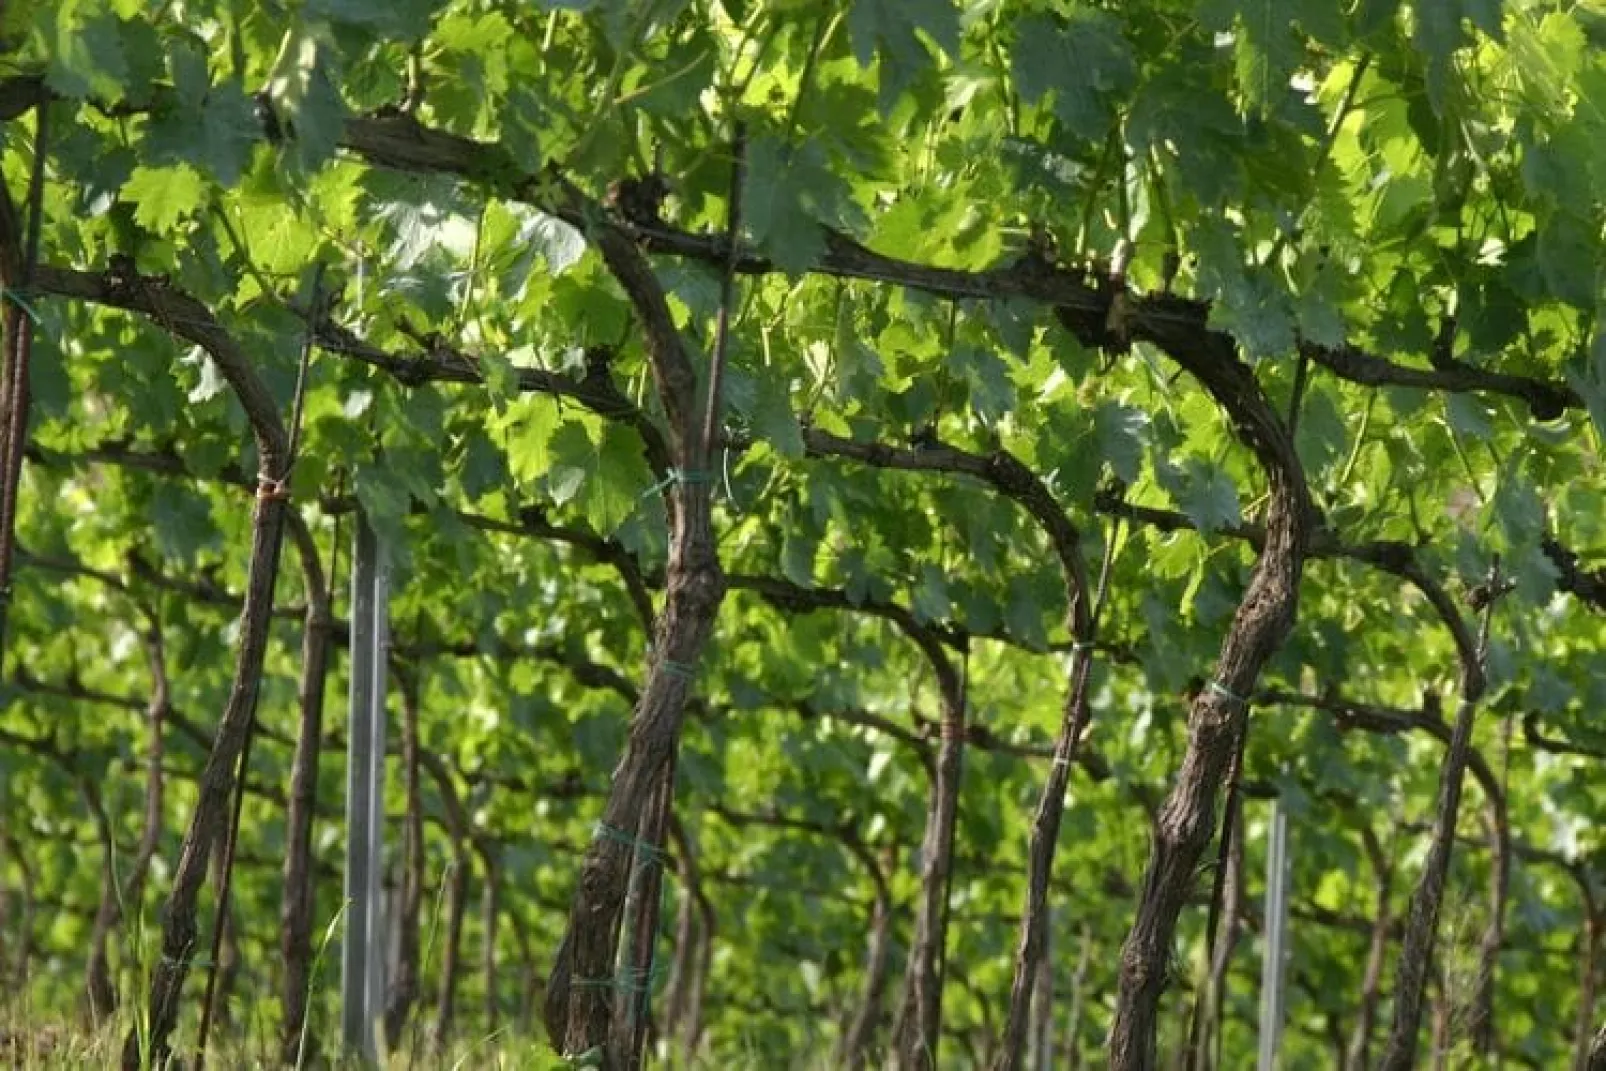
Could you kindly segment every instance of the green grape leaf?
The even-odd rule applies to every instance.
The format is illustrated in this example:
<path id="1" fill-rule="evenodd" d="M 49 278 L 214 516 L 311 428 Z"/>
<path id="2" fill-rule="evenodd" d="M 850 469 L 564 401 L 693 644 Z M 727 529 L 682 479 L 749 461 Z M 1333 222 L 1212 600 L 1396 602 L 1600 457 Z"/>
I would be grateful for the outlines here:
<path id="1" fill-rule="evenodd" d="M 502 420 L 498 422 L 504 437 L 510 473 L 520 483 L 529 484 L 547 475 L 553 468 L 551 444 L 560 422 L 558 407 L 546 398 L 520 397 L 508 403 Z M 565 430 L 574 425 L 565 425 Z"/>
<path id="2" fill-rule="evenodd" d="M 1144 449 L 1144 434 L 1149 422 L 1148 415 L 1138 408 L 1104 400 L 1094 409 L 1093 420 L 1098 450 L 1116 477 L 1129 485 L 1134 483 L 1140 475 Z"/>
<path id="3" fill-rule="evenodd" d="M 79 98 L 96 97 L 107 100 L 119 99 L 130 75 L 119 19 L 90 0 L 65 0 L 60 4 L 38 4 L 36 30 L 49 44 L 47 50 L 50 60 L 46 80 L 51 89 L 65 97 Z"/>
<path id="4" fill-rule="evenodd" d="M 797 275 L 816 263 L 825 250 L 825 234 L 810 208 L 815 199 L 809 192 L 815 183 L 834 186 L 839 180 L 824 169 L 817 150 L 809 147 L 795 148 L 773 137 L 756 137 L 748 148 L 742 219 L 756 246 L 787 273 Z"/>
<path id="5" fill-rule="evenodd" d="M 1160 483 L 1174 498 L 1178 506 L 1202 534 L 1242 523 L 1238 492 L 1230 476 L 1218 466 L 1199 458 L 1189 458 L 1180 469 L 1173 466 L 1165 466 L 1160 473 Z"/>
<path id="6" fill-rule="evenodd" d="M 1115 19 L 1104 13 L 1076 6 L 1063 21 L 1044 15 L 1028 15 L 1017 22 L 1012 68 L 1020 94 L 1027 103 L 1036 103 L 1052 92 L 1056 116 L 1074 136 L 1089 140 L 1101 139 L 1107 132 L 1114 101 L 1131 89 L 1136 79 L 1136 65 Z"/>
<path id="7" fill-rule="evenodd" d="M 345 108 L 338 91 L 330 80 L 329 63 L 316 37 L 305 29 L 294 34 L 281 51 L 278 61 L 268 78 L 267 89 L 281 124 L 285 127 L 291 151 L 302 167 L 311 171 L 333 155 L 343 132 Z"/>
<path id="8" fill-rule="evenodd" d="M 134 219 L 139 225 L 158 235 L 168 234 L 178 229 L 179 225 L 201 207 L 206 197 L 206 183 L 190 165 L 180 163 L 164 168 L 136 167 L 122 191 L 121 199 L 135 205 Z"/>
<path id="9" fill-rule="evenodd" d="M 221 535 L 212 520 L 209 505 L 204 497 L 182 484 L 164 480 L 156 486 L 151 503 L 151 522 L 158 546 L 165 557 L 185 566 L 192 566 L 201 552 L 219 546 Z"/>
<path id="10" fill-rule="evenodd" d="M 933 63 L 932 58 L 919 35 L 924 34 L 949 55 L 958 56 L 960 40 L 960 15 L 949 0 L 855 0 L 848 11 L 848 25 L 855 54 L 861 65 L 868 67 L 878 55 L 881 63 L 881 101 L 884 109 Z"/>

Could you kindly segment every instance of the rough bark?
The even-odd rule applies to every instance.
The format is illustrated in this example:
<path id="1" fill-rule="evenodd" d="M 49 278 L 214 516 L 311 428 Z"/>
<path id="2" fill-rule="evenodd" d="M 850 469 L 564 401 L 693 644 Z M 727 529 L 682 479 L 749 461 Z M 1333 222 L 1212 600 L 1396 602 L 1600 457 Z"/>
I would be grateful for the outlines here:
<path id="1" fill-rule="evenodd" d="M 1032 1071 L 1052 1071 L 1054 1032 L 1054 993 L 1050 930 L 1044 936 L 1041 955 L 1037 959 L 1034 984 L 1031 991 L 1031 1019 L 1027 1042 L 1027 1061 Z"/>
<path id="2" fill-rule="evenodd" d="M 702 1004 L 711 955 L 714 920 L 711 903 L 704 894 L 696 849 L 682 822 L 672 818 L 671 833 L 676 845 L 676 859 L 682 894 L 684 929 L 677 923 L 676 965 L 666 995 L 663 1033 L 670 1038 L 672 1051 L 678 1051 L 679 1060 L 687 1065 L 693 1064 L 702 1029 Z M 681 943 L 681 933 L 686 934 L 685 943 Z"/>
<path id="3" fill-rule="evenodd" d="M 942 996 L 946 957 L 946 936 L 965 725 L 965 685 L 934 635 L 920 627 L 906 627 L 905 632 L 920 646 L 935 673 L 942 697 L 940 737 L 921 853 L 921 887 L 913 939 L 905 972 L 900 1025 L 893 1040 L 893 1066 L 903 1071 L 924 1071 L 937 1066 L 941 1030 Z"/>
<path id="4" fill-rule="evenodd" d="M 41 266 L 36 274 L 38 291 L 135 311 L 151 319 L 173 335 L 199 346 L 211 356 L 245 410 L 257 447 L 260 486 L 253 514 L 252 541 L 233 681 L 201 779 L 198 798 L 173 873 L 172 890 L 166 906 L 159 959 L 151 976 L 146 1029 L 131 1029 L 124 1042 L 123 1063 L 127 1071 L 136 1071 L 148 1060 L 158 1063 L 167 1058 L 171 1033 L 197 938 L 196 908 L 213 847 L 227 826 L 239 759 L 251 732 L 267 640 L 286 504 L 284 489 L 290 459 L 288 434 L 270 393 L 255 371 L 254 362 L 215 320 L 207 306 L 159 280 L 116 270 L 100 274 Z"/>
<path id="5" fill-rule="evenodd" d="M 1240 928 L 1241 908 L 1244 891 L 1244 864 L 1241 778 L 1242 743 L 1240 738 L 1240 752 L 1235 758 L 1229 779 L 1228 802 L 1223 822 L 1221 851 L 1218 856 L 1217 884 L 1212 897 L 1212 915 L 1207 929 L 1208 967 L 1204 986 L 1195 1005 L 1189 1043 L 1183 1049 L 1183 1067 L 1203 1070 L 1216 1067 L 1222 1023 L 1222 1011 L 1226 1004 L 1228 975 Z"/>
<path id="6" fill-rule="evenodd" d="M 559 215 L 587 232 L 628 296 L 643 327 L 649 364 L 665 417 L 670 459 L 676 470 L 665 499 L 671 520 L 665 602 L 658 618 L 646 682 L 633 715 L 625 751 L 615 771 L 602 818 L 604 830 L 638 830 L 646 806 L 670 770 L 695 672 L 726 589 L 713 535 L 710 483 L 706 475 L 718 395 L 711 382 L 706 414 L 697 413 L 697 377 L 659 283 L 642 251 L 622 229 L 605 219 L 576 191 L 569 189 Z M 561 1054 L 578 1055 L 599 1050 L 606 1068 L 628 1067 L 635 1036 L 610 1036 L 614 989 L 594 983 L 612 976 L 632 850 L 616 835 L 594 837 L 583 862 L 567 928 L 549 979 L 544 1016 L 550 1042 Z M 719 343 L 711 366 L 722 364 Z"/>
<path id="7" fill-rule="evenodd" d="M 1575 1052 L 1573 1064 L 1575 1071 L 1584 1071 L 1591 1067 L 1591 1039 L 1598 982 L 1598 966 L 1602 933 L 1602 921 L 1590 905 L 1579 956 L 1579 994 L 1575 1030 Z"/>
<path id="8" fill-rule="evenodd" d="M 871 849 L 851 830 L 844 833 L 844 844 L 865 869 L 873 884 L 874 892 L 862 992 L 851 1020 L 838 1045 L 836 1064 L 854 1071 L 868 1067 L 878 1024 L 881 1019 L 887 977 L 893 915 L 890 886 L 883 866 Z M 890 848 L 887 863 L 891 864 L 894 857 Z"/>
<path id="9" fill-rule="evenodd" d="M 1486 817 L 1490 855 L 1489 896 L 1489 917 L 1480 941 L 1478 961 L 1467 1025 L 1476 1052 L 1487 1057 L 1496 1052 L 1498 1041 L 1495 1011 L 1498 965 L 1504 938 L 1505 914 L 1510 883 L 1511 860 L 1503 791 L 1487 800 Z"/>
<path id="10" fill-rule="evenodd" d="M 687 861 L 688 841 L 681 823 L 677 820 L 671 822 L 671 837 L 675 845 L 675 858 L 679 889 L 674 927 L 673 953 L 666 982 L 662 1016 L 657 1026 L 658 1036 L 673 1040 L 678 1034 L 685 1010 L 698 942 L 695 897 L 687 881 L 687 875 L 691 865 Z"/>
<path id="11" fill-rule="evenodd" d="M 36 123 L 26 233 L 17 217 L 10 194 L 0 181 L 0 667 L 4 662 L 9 607 L 16 550 L 15 521 L 21 473 L 26 446 L 30 398 L 29 374 L 34 327 L 31 311 L 24 306 L 33 289 L 39 257 L 48 130 L 49 100 L 43 97 L 36 103 Z"/>
<path id="12" fill-rule="evenodd" d="M 1081 644 L 1072 655 L 1071 678 L 1055 745 L 1054 758 L 1035 813 L 1028 850 L 1028 881 L 1004 1033 L 994 1071 L 1020 1071 L 1037 962 L 1045 954 L 1047 925 L 1047 897 L 1072 762 L 1088 721 L 1088 698 L 1092 662 L 1090 614 L 1080 613 L 1084 627 L 1076 633 Z M 1085 593 L 1079 593 L 1075 605 L 1086 603 Z"/>
<path id="13" fill-rule="evenodd" d="M 307 1020 L 313 962 L 316 895 L 313 844 L 324 704 L 333 618 L 328 586 L 311 532 L 298 511 L 287 512 L 287 525 L 301 564 L 307 607 L 303 626 L 298 700 L 299 718 L 290 781 L 280 927 L 280 951 L 284 965 L 283 988 L 283 1019 L 280 1035 L 280 1061 L 294 1066 L 306 1036 L 308 1051 L 314 1051 Z"/>
<path id="14" fill-rule="evenodd" d="M 1345 1065 L 1346 1071 L 1366 1071 L 1370 1066 L 1370 1051 L 1392 923 L 1390 903 L 1394 871 L 1392 862 L 1370 827 L 1363 825 L 1361 831 L 1367 855 L 1373 869 L 1376 885 L 1376 898 L 1368 952 L 1354 1026 L 1347 1047 Z"/>
<path id="15" fill-rule="evenodd" d="M 98 781 L 89 777 L 79 777 L 79 788 L 95 829 L 101 857 L 101 885 L 99 899 L 91 929 L 90 944 L 85 976 L 85 1008 L 90 1024 L 97 1026 L 107 1020 L 117 1008 L 117 994 L 109 963 L 108 944 L 120 913 L 116 868 L 115 835 L 100 795 Z"/>
<path id="16" fill-rule="evenodd" d="M 1069 1008 L 1067 1018 L 1064 1066 L 1070 1071 L 1078 1071 L 1082 1064 L 1081 1026 L 1086 997 L 1087 976 L 1090 968 L 1093 943 L 1091 929 L 1084 923 L 1080 940 L 1080 949 L 1075 970 L 1072 976 Z"/>
<path id="17" fill-rule="evenodd" d="M 1434 957 L 1438 920 L 1454 844 L 1464 777 L 1468 765 L 1476 708 L 1485 688 L 1483 665 L 1494 598 L 1485 605 L 1479 639 L 1473 652 L 1462 650 L 1461 693 L 1452 734 L 1441 773 L 1429 854 L 1411 900 L 1395 978 L 1393 1020 L 1379 1067 L 1385 1071 L 1408 1071 L 1415 1063 L 1422 1004 L 1427 974 Z M 1489 590 L 1498 591 L 1498 568 L 1493 572 Z"/>
<path id="18" fill-rule="evenodd" d="M 424 894 L 425 872 L 423 809 L 419 763 L 419 728 L 420 686 L 417 667 L 396 667 L 402 703 L 402 756 L 404 791 L 406 801 L 404 854 L 399 905 L 393 916 L 397 937 L 395 968 L 384 1010 L 384 1035 L 388 1051 L 399 1051 L 406 1024 L 420 987 L 420 919 Z"/>
<path id="19" fill-rule="evenodd" d="M 1588 1071 L 1606 1071 L 1606 1024 L 1603 1024 L 1594 1035 L 1590 1043 L 1587 1059 Z"/>
<path id="20" fill-rule="evenodd" d="M 665 843 L 672 808 L 675 779 L 675 760 L 673 756 L 638 829 L 631 883 L 625 915 L 631 936 L 624 950 L 628 966 L 621 990 L 629 999 L 619 1001 L 615 1009 L 614 1036 L 626 1039 L 623 1067 L 639 1067 L 644 1057 L 651 1025 L 651 999 L 657 975 L 656 953 L 657 937 L 656 927 L 666 855 L 656 846 Z"/>
<path id="21" fill-rule="evenodd" d="M 1123 1071 L 1148 1071 L 1156 1066 L 1158 1010 L 1179 914 L 1185 903 L 1202 853 L 1214 830 L 1216 797 L 1247 721 L 1243 698 L 1252 694 L 1262 668 L 1285 641 L 1295 616 L 1311 521 L 1311 506 L 1303 472 L 1284 423 L 1270 405 L 1251 371 L 1225 336 L 1159 320 L 1132 325 L 1131 337 L 1154 343 L 1195 376 L 1230 417 L 1235 433 L 1249 446 L 1268 478 L 1269 490 L 1264 543 L 1249 584 L 1222 645 L 1213 681 L 1191 703 L 1186 751 L 1176 780 L 1156 819 L 1136 917 L 1121 954 L 1117 1006 L 1108 1044 L 1111 1067 Z M 1105 330 L 1061 309 L 1061 318 L 1081 336 Z"/>
<path id="22" fill-rule="evenodd" d="M 242 975 L 243 957 L 239 942 L 238 909 L 231 899 L 222 909 L 222 916 L 218 923 L 216 982 L 212 1003 L 213 1015 L 219 1029 L 226 1034 L 234 1028 L 233 998 Z M 224 864 L 224 854 L 220 846 L 215 866 L 220 872 Z M 200 1058 L 198 1054 L 194 1067 L 200 1067 Z"/>

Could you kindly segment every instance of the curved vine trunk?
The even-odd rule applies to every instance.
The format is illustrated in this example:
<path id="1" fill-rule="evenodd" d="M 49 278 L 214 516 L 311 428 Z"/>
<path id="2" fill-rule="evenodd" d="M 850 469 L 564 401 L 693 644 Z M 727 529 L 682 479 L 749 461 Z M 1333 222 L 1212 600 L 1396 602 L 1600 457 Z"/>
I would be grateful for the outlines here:
<path id="1" fill-rule="evenodd" d="M 711 967 L 716 920 L 712 901 L 699 890 L 697 896 L 700 920 L 699 929 L 699 950 L 694 965 L 695 969 L 691 991 L 687 1004 L 682 1034 L 684 1059 L 690 1065 L 701 1047 L 705 1025 L 703 1009 Z"/>
<path id="2" fill-rule="evenodd" d="M 599 827 L 609 833 L 592 839 L 583 861 L 566 931 L 549 978 L 544 1018 L 550 1042 L 561 1055 L 574 1056 L 596 1052 L 610 1071 L 633 1067 L 640 1040 L 637 1030 L 615 1016 L 615 989 L 596 982 L 613 977 L 636 834 L 654 799 L 673 798 L 672 765 L 693 680 L 726 588 L 713 533 L 711 481 L 705 478 L 716 430 L 726 328 L 732 305 L 734 258 L 727 262 L 704 409 L 698 411 L 698 378 L 659 282 L 636 241 L 577 190 L 565 186 L 558 215 L 587 233 L 629 298 L 645 334 L 647 356 L 665 417 L 667 444 L 659 442 L 660 461 L 671 477 L 665 497 L 670 533 L 663 608 L 657 620 L 646 680 L 633 714 L 626 746 L 614 773 Z M 730 259 L 737 253 L 734 237 L 741 189 L 739 152 L 731 206 Z M 636 930 L 653 930 L 655 902 Z M 661 840 L 647 846 L 661 853 Z"/>
<path id="3" fill-rule="evenodd" d="M 1034 1071 L 1052 1071 L 1054 1042 L 1054 999 L 1051 926 L 1044 938 L 1042 952 L 1037 961 L 1036 977 L 1031 994 L 1031 1022 L 1027 1042 L 1028 1066 Z"/>
<path id="4" fill-rule="evenodd" d="M 1473 652 L 1462 651 L 1461 694 L 1451 738 L 1441 773 L 1432 836 L 1428 856 L 1412 897 L 1396 973 L 1393 1017 L 1386 1046 L 1379 1065 L 1382 1071 L 1409 1071 L 1415 1064 L 1423 996 L 1429 967 L 1433 960 L 1439 914 L 1453 849 L 1461 795 L 1471 750 L 1471 740 L 1477 704 L 1486 686 L 1482 662 L 1486 650 L 1494 596 L 1483 608 L 1483 621 L 1477 645 Z M 1498 590 L 1498 566 L 1488 587 L 1491 592 Z"/>
<path id="5" fill-rule="evenodd" d="M 905 971 L 899 1029 L 894 1037 L 893 1066 L 903 1071 L 926 1071 L 937 1066 L 941 1026 L 941 1007 L 946 955 L 946 932 L 965 727 L 964 684 L 931 635 L 906 629 L 922 648 L 935 671 L 943 696 L 939 744 L 922 848 L 921 890 L 914 937 Z"/>
<path id="6" fill-rule="evenodd" d="M 170 286 L 165 279 L 134 276 L 119 270 L 102 274 L 41 267 L 38 274 L 41 291 L 140 312 L 170 333 L 203 348 L 215 362 L 246 413 L 258 451 L 259 483 L 252 520 L 252 539 L 232 685 L 201 776 L 198 797 L 180 851 L 165 912 L 160 950 L 151 976 L 145 1028 L 133 1027 L 125 1038 L 122 1061 L 126 1071 L 167 1060 L 183 986 L 198 942 L 197 907 L 214 847 L 227 831 L 241 758 L 251 734 L 267 642 L 284 520 L 291 458 L 288 432 L 270 392 L 256 373 L 254 362 L 222 327 L 204 304 Z"/>
<path id="7" fill-rule="evenodd" d="M 881 1018 L 891 942 L 892 914 L 891 890 L 885 874 L 874 854 L 855 834 L 844 838 L 844 842 L 866 870 L 874 887 L 874 894 L 865 963 L 865 978 L 858 1006 L 838 1045 L 835 1064 L 857 1071 L 868 1066 L 878 1024 Z"/>
<path id="8" fill-rule="evenodd" d="M 98 783 L 93 778 L 83 777 L 80 781 L 80 790 L 94 825 L 101 855 L 101 886 L 98 904 L 92 924 L 85 980 L 85 1009 L 91 1024 L 98 1025 L 108 1019 L 116 1009 L 117 995 L 109 964 L 108 945 L 120 913 L 119 894 L 115 864 L 116 857 L 114 832 L 100 795 Z"/>
<path id="9" fill-rule="evenodd" d="M 682 1064 L 693 1064 L 702 1029 L 702 1002 L 710 961 L 714 920 L 711 904 L 704 895 L 695 847 L 682 822 L 672 818 L 670 832 L 677 849 L 676 857 L 682 895 L 680 918 L 677 922 L 675 964 L 665 1000 L 665 1012 L 662 1030 Z"/>
<path id="10" fill-rule="evenodd" d="M 695 862 L 690 856 L 692 850 L 682 822 L 672 817 L 669 833 L 674 844 L 679 890 L 677 901 L 673 955 L 666 984 L 662 1018 L 658 1026 L 658 1035 L 672 1040 L 677 1036 L 685 1014 L 698 946 L 697 919 L 694 885 L 689 875 L 694 874 Z"/>
<path id="11" fill-rule="evenodd" d="M 1223 842 L 1218 858 L 1220 870 L 1215 896 L 1214 941 L 1206 941 L 1209 948 L 1208 970 L 1203 990 L 1195 1004 L 1189 1040 L 1183 1052 L 1183 1068 L 1205 1071 L 1216 1067 L 1229 970 L 1239 934 L 1244 885 L 1244 869 L 1242 795 L 1240 785 L 1242 754 L 1241 750 L 1232 766 L 1228 799 L 1221 835 Z"/>
<path id="12" fill-rule="evenodd" d="M 1496 794 L 1487 801 L 1487 816 L 1491 865 L 1489 881 L 1489 918 L 1480 942 L 1479 956 L 1468 1026 L 1476 1052 L 1486 1057 L 1495 1053 L 1498 1044 L 1495 1013 L 1498 964 L 1504 937 L 1504 922 L 1509 890 L 1511 861 L 1508 848 L 1510 841 L 1503 794 Z"/>
<path id="13" fill-rule="evenodd" d="M 0 290 L 10 299 L 0 302 L 0 667 L 4 662 L 9 607 L 16 550 L 15 523 L 20 480 L 26 445 L 30 402 L 30 370 L 34 325 L 33 316 L 19 296 L 31 293 L 37 269 L 42 223 L 50 99 L 44 96 L 34 105 L 36 122 L 25 233 L 17 217 L 9 191 L 0 187 Z"/>
<path id="14" fill-rule="evenodd" d="M 1092 931 L 1085 923 L 1081 931 L 1080 946 L 1076 968 L 1071 980 L 1070 1006 L 1067 1019 L 1064 1066 L 1070 1071 L 1079 1071 L 1082 1064 L 1081 1027 L 1088 973 L 1091 963 Z"/>
<path id="15" fill-rule="evenodd" d="M 154 614 L 149 614 L 143 640 L 152 681 L 147 707 L 146 786 L 141 833 L 126 879 L 120 882 L 115 867 L 114 832 L 100 796 L 98 785 L 86 778 L 80 785 L 94 821 L 103 851 L 101 894 L 92 926 L 85 987 L 87 1009 L 93 1023 L 101 1023 L 117 1008 L 118 992 L 109 965 L 109 939 L 126 914 L 126 905 L 139 907 L 150 866 L 160 844 L 165 783 L 163 770 L 165 721 L 170 708 L 170 693 L 161 628 Z"/>
<path id="16" fill-rule="evenodd" d="M 299 721 L 291 770 L 280 924 L 280 952 L 284 964 L 280 1061 L 293 1066 L 304 1046 L 307 1052 L 316 1051 L 307 1020 L 314 952 L 316 873 L 312 848 L 315 819 L 324 704 L 333 619 L 328 586 L 311 532 L 298 511 L 287 511 L 288 531 L 298 552 L 307 600 L 301 647 L 301 672 L 298 684 Z"/>
<path id="17" fill-rule="evenodd" d="M 1092 662 L 1090 614 L 1081 612 L 1083 628 L 1077 632 L 1079 645 L 1073 653 L 1070 685 L 1064 703 L 1060 729 L 1055 742 L 1054 756 L 1033 822 L 1028 853 L 1028 888 L 1021 922 L 1006 1025 L 993 1071 L 1020 1071 L 1039 959 L 1046 955 L 1048 892 L 1071 769 L 1088 720 L 1088 696 Z M 1075 604 L 1087 602 L 1086 597 L 1079 592 Z"/>
<path id="18" fill-rule="evenodd" d="M 1268 478 L 1269 496 L 1262 547 L 1251 579 L 1221 647 L 1213 681 L 1190 703 L 1187 746 L 1177 778 L 1158 815 L 1152 833 L 1151 851 L 1133 925 L 1121 954 L 1116 1012 L 1108 1043 L 1111 1067 L 1117 1071 L 1149 1071 L 1156 1066 L 1156 1035 L 1160 1002 L 1178 919 L 1187 898 L 1201 856 L 1214 831 L 1216 799 L 1247 722 L 1246 698 L 1252 695 L 1263 667 L 1282 645 L 1294 623 L 1311 522 L 1309 491 L 1286 425 L 1271 406 L 1229 337 L 1157 318 L 1144 323 L 1134 335 L 1159 346 L 1199 380 L 1230 417 L 1236 434 L 1249 446 Z M 1086 315 L 1062 309 L 1061 318 L 1080 334 L 1102 330 L 1085 322 Z M 1192 302 L 1168 298 L 1154 300 L 1193 309 Z"/>
<path id="19" fill-rule="evenodd" d="M 1392 922 L 1390 907 L 1393 873 L 1392 862 L 1369 826 L 1362 826 L 1362 835 L 1367 855 L 1374 870 L 1377 891 L 1367 959 L 1364 970 L 1360 998 L 1344 1065 L 1347 1071 L 1367 1071 L 1370 1066 L 1370 1050 Z"/>
<path id="20" fill-rule="evenodd" d="M 632 1068 L 642 1065 L 652 1024 L 651 999 L 656 977 L 656 922 L 662 885 L 664 854 L 655 846 L 665 844 L 673 802 L 676 762 L 673 756 L 639 827 L 625 911 L 628 929 L 623 951 L 628 965 L 620 990 L 630 999 L 619 1000 L 615 1007 L 614 1036 L 625 1040 L 624 1066 Z"/>
<path id="21" fill-rule="evenodd" d="M 420 988 L 420 917 L 424 893 L 425 873 L 423 811 L 419 763 L 419 681 L 416 667 L 396 667 L 403 712 L 402 731 L 402 760 L 406 803 L 404 856 L 399 903 L 394 919 L 397 934 L 396 961 L 384 1012 L 385 1043 L 388 1051 L 399 1052 L 407 1021 Z"/>

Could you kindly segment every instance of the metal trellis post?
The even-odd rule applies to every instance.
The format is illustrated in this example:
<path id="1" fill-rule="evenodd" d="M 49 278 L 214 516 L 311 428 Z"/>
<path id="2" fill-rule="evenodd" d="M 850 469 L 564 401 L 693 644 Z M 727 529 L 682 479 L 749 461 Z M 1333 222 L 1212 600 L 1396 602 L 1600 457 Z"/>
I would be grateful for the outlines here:
<path id="1" fill-rule="evenodd" d="M 1257 1071 L 1275 1071 L 1285 1015 L 1285 979 L 1289 873 L 1287 847 L 1287 810 L 1280 797 L 1273 800 L 1270 826 L 1268 833 L 1266 892 L 1264 910 L 1264 934 Z"/>
<path id="2" fill-rule="evenodd" d="M 382 914 L 386 661 L 389 643 L 387 549 L 359 510 L 354 538 L 352 580 L 346 822 L 348 831 L 345 872 L 346 915 L 342 953 L 342 1037 L 346 1049 L 371 1061 L 377 1058 L 377 1030 L 384 1002 L 384 934 Z"/>

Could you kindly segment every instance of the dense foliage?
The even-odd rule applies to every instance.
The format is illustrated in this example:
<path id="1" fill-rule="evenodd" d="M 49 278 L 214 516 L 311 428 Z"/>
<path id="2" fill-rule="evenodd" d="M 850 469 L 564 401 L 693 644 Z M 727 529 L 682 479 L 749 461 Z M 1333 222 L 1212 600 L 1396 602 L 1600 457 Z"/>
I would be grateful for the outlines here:
<path id="1" fill-rule="evenodd" d="M 1289 816 L 1285 1066 L 1407 1066 L 1438 1051 L 1544 1069 L 1588 1058 L 1603 928 L 1606 571 L 1601 436 L 1606 430 L 1606 6 L 1558 0 L 943 0 L 30 1 L 0 15 L 0 272 L 5 312 L 0 533 L 0 1008 L 20 1039 L 44 1021 L 128 1010 L 129 1056 L 190 1048 L 212 973 L 222 1038 L 295 1060 L 310 989 L 312 1050 L 333 1049 L 338 935 L 351 540 L 359 512 L 388 546 L 393 570 L 389 1045 L 473 1043 L 480 1055 L 530 1035 L 578 1064 L 703 1059 L 710 1066 L 1149 1066 L 1248 1067 L 1257 1046 L 1269 801 Z M 222 875 L 231 874 L 220 963 L 209 955 Z M 240 758 L 247 769 L 237 848 L 229 835 Z"/>

